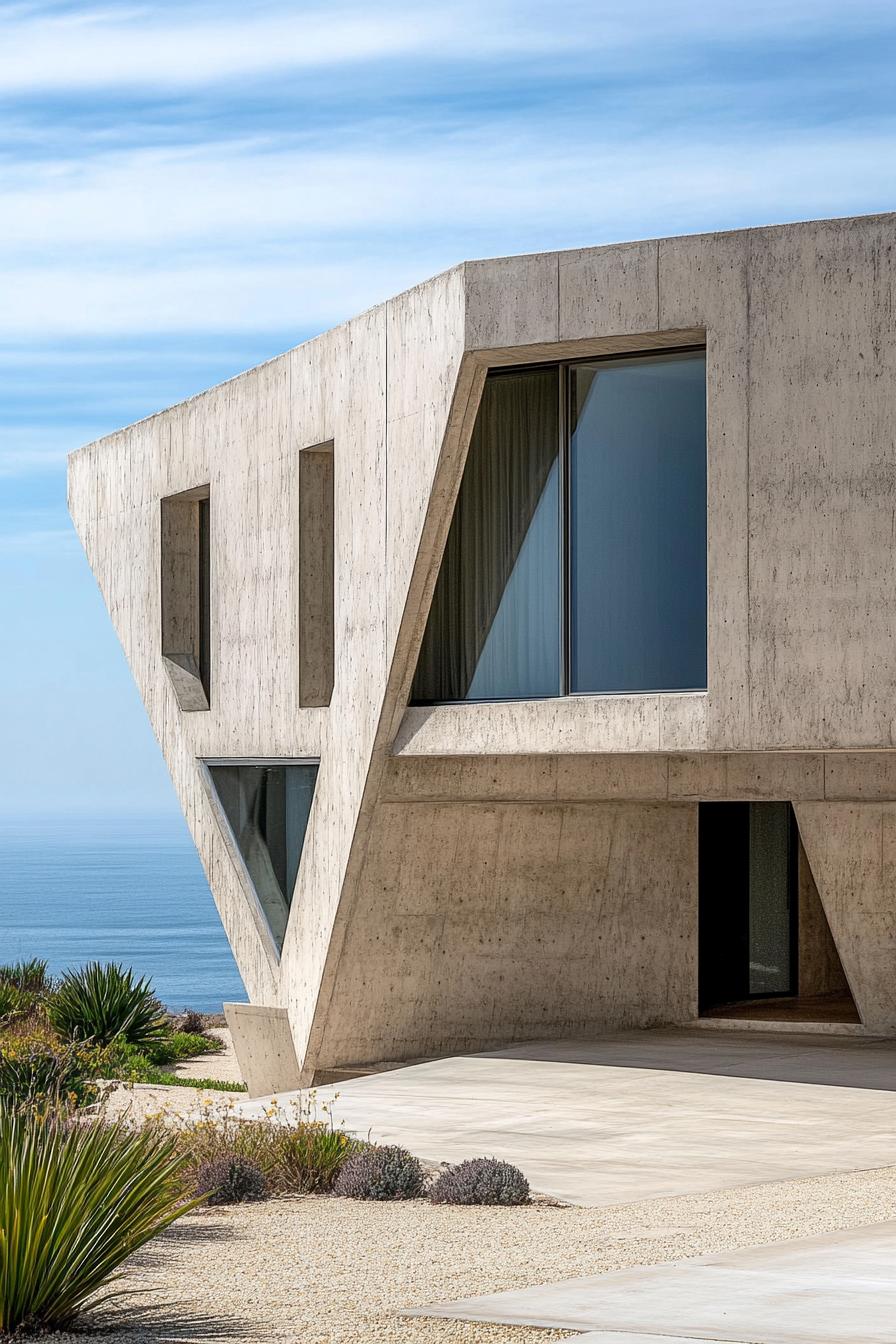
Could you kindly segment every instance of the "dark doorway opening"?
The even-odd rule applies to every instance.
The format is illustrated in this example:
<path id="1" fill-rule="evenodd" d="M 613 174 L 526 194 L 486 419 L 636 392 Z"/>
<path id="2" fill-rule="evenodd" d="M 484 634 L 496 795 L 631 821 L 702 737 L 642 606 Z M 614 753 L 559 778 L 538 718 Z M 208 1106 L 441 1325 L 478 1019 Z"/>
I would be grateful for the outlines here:
<path id="1" fill-rule="evenodd" d="M 699 1006 L 701 1016 L 771 1020 L 860 1022 L 801 842 L 792 805 L 787 802 L 701 803 L 699 818 Z"/>

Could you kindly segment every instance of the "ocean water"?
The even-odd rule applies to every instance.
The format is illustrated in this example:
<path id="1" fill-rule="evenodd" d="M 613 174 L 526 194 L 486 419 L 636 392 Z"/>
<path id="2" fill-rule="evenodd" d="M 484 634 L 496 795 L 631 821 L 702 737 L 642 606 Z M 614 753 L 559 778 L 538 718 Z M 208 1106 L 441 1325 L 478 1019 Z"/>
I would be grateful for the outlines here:
<path id="1" fill-rule="evenodd" d="M 198 856 L 181 819 L 67 819 L 0 823 L 0 962 L 35 956 L 46 957 L 54 974 L 90 960 L 120 961 L 152 979 L 157 994 L 168 1008 L 220 1012 L 223 1001 L 245 1001 L 247 997 L 218 917 Z"/>

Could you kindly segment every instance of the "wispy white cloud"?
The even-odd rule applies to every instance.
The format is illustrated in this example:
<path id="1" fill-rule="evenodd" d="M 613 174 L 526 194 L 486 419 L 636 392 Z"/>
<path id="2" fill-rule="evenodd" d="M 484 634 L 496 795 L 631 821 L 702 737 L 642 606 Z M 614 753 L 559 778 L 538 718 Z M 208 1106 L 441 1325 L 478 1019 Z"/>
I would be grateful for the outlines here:
<path id="1" fill-rule="evenodd" d="M 654 60 L 660 49 L 677 48 L 713 35 L 740 42 L 804 33 L 808 24 L 816 32 L 843 21 L 843 5 L 832 0 L 753 0 L 752 5 L 714 7 L 688 0 L 661 6 L 653 0 L 630 0 L 624 7 L 611 0 L 566 0 L 560 21 L 551 6 L 535 0 L 444 0 L 436 6 L 404 0 L 372 6 L 334 1 L 330 4 L 182 5 L 91 8 L 80 5 L 50 10 L 15 5 L 6 15 L 0 61 L 0 89 L 8 94 L 41 91 L 195 87 L 218 81 L 267 76 L 280 72 L 329 70 L 404 59 L 489 63 L 525 55 L 545 59 L 591 47 L 598 55 Z M 850 7 L 849 20 L 854 35 L 887 20 L 888 0 L 862 0 Z"/>
<path id="2" fill-rule="evenodd" d="M 38 475 L 48 472 L 58 471 L 66 456 L 76 444 L 72 443 L 72 430 L 56 427 L 44 430 L 29 425 L 28 427 L 0 430 L 0 479 L 5 478 Z M 85 442 L 93 436 L 88 433 L 82 436 Z"/>
<path id="3" fill-rule="evenodd" d="M 77 553 L 78 545 L 77 537 L 71 528 L 37 528 L 35 529 L 4 532 L 0 531 L 0 554 L 11 556 L 39 555 L 42 559 L 52 553 L 67 552 Z"/>
<path id="4" fill-rule="evenodd" d="M 340 4 L 321 6 L 270 5 L 208 9 L 196 5 L 164 10 L 149 6 L 125 12 L 99 9 L 22 16 L 8 25 L 0 58 L 0 86 L 8 91 L 126 87 L 144 84 L 157 88 L 200 85 L 207 82 L 281 72 L 333 68 L 398 58 L 477 54 L 481 59 L 495 53 L 550 48 L 569 48 L 572 40 L 562 26 L 539 21 L 534 6 L 523 3 L 524 22 L 513 24 L 510 4 L 495 0 L 491 21 L 484 17 L 481 6 L 455 2 L 438 5 L 398 4 L 376 7 Z"/>
<path id="5" fill-rule="evenodd" d="M 595 138 L 588 127 L 572 128 L 560 146 L 550 134 L 514 132 L 511 141 L 477 129 L 398 147 L 369 144 L 283 150 L 244 141 L 205 149 L 142 152 L 75 161 L 62 172 L 38 169 L 9 196 L 0 223 L 1 337 L 89 333 L 289 329 L 328 325 L 468 256 L 576 245 L 810 216 L 887 209 L 893 202 L 891 181 L 880 170 L 893 156 L 896 127 L 769 131 L 762 139 L 746 136 L 736 147 L 696 131 L 647 134 L 635 147 Z"/>

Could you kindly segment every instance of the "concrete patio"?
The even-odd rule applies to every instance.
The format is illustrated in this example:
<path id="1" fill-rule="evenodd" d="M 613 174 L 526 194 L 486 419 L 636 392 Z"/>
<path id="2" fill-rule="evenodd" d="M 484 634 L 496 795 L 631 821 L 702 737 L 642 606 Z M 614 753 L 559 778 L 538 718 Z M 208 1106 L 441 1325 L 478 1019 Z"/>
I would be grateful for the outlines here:
<path id="1" fill-rule="evenodd" d="M 758 1248 L 609 1273 L 460 1301 L 405 1313 L 411 1315 L 588 1331 L 581 1340 L 594 1344 L 688 1344 L 692 1341 L 725 1341 L 729 1344 L 892 1344 L 896 1337 L 896 1223 L 889 1223 Z"/>
<path id="2" fill-rule="evenodd" d="M 491 1153 L 521 1166 L 534 1189 L 579 1205 L 600 1206 L 721 1189 L 739 1185 L 896 1164 L 896 1041 L 861 1037 L 684 1029 L 664 1029 L 608 1036 L 597 1041 L 518 1046 L 504 1051 L 438 1060 L 355 1079 L 318 1090 L 318 1100 L 333 1105 L 334 1119 L 365 1138 L 403 1144 L 423 1158 L 442 1162 Z M 260 1115 L 267 1102 L 263 1099 L 237 1104 L 240 1115 Z"/>

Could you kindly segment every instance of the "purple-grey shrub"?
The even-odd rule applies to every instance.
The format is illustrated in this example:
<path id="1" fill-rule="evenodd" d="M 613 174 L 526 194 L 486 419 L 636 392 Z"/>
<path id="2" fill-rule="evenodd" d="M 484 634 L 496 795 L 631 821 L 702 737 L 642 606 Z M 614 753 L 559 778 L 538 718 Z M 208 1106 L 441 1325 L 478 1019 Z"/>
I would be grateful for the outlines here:
<path id="1" fill-rule="evenodd" d="M 248 1159 L 233 1153 L 200 1164 L 197 1174 L 196 1194 L 209 1196 L 207 1201 L 208 1205 L 217 1205 L 255 1201 L 265 1198 L 267 1191 L 267 1183 L 264 1175 L 257 1164 Z"/>
<path id="2" fill-rule="evenodd" d="M 464 1205 L 519 1205 L 529 1202 L 529 1184 L 519 1169 L 509 1163 L 487 1157 L 463 1161 L 440 1174 L 429 1191 L 430 1202 Z"/>
<path id="3" fill-rule="evenodd" d="M 340 1196 L 364 1200 L 406 1200 L 420 1197 L 424 1192 L 425 1176 L 421 1163 L 405 1149 L 395 1146 L 379 1146 L 371 1145 L 347 1159 L 336 1178 L 332 1193 Z"/>

